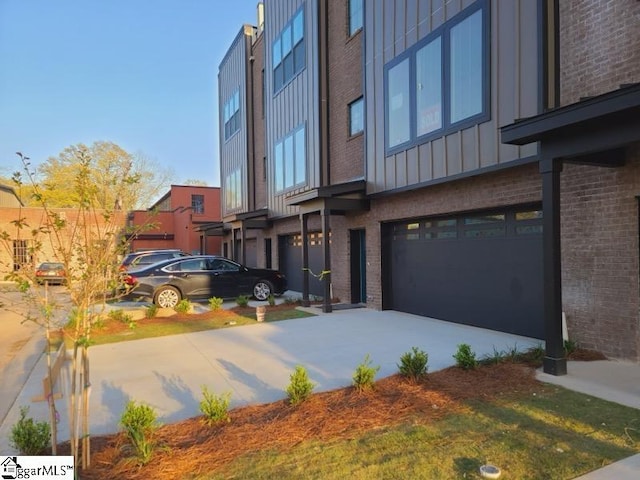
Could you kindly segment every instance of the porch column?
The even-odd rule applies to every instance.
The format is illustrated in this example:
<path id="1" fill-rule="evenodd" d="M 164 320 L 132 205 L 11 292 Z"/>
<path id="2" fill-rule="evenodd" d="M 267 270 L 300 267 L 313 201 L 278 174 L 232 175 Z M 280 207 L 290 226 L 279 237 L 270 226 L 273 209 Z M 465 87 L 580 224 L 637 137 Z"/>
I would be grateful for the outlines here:
<path id="1" fill-rule="evenodd" d="M 308 214 L 300 214 L 301 230 L 302 252 L 302 256 L 303 292 L 302 305 L 306 307 L 310 307 L 309 292 L 309 256 L 308 233 Z"/>
<path id="2" fill-rule="evenodd" d="M 332 311 L 331 298 L 331 260 L 330 251 L 331 253 L 330 244 L 330 210 L 324 207 L 321 211 L 323 242 L 323 271 L 321 274 L 322 281 L 324 282 L 324 290 L 323 313 L 329 313 Z"/>
<path id="3" fill-rule="evenodd" d="M 244 224 L 244 220 L 241 224 L 240 233 L 240 240 L 241 260 L 239 263 L 246 265 L 247 261 L 246 256 L 246 230 Z"/>
<path id="4" fill-rule="evenodd" d="M 539 163 L 539 167 L 542 178 L 543 228 L 543 294 L 546 350 L 543 365 L 543 372 L 554 375 L 567 375 L 567 365 L 564 350 L 562 330 L 562 299 L 561 276 L 560 202 L 560 174 L 562 170 L 562 160 L 553 158 L 543 158 Z"/>

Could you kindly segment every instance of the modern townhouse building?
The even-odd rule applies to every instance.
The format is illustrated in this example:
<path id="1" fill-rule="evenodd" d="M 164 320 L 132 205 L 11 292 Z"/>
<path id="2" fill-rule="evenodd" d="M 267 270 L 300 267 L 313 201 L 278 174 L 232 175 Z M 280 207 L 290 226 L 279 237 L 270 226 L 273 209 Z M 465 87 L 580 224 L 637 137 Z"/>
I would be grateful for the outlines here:
<path id="1" fill-rule="evenodd" d="M 633 0 L 510 0 L 370 0 L 366 1 L 292 0 L 264 2 L 262 26 L 243 28 L 221 64 L 219 73 L 224 240 L 231 256 L 254 259 L 261 266 L 276 266 L 288 274 L 291 288 L 325 297 L 325 311 L 331 311 L 331 298 L 381 309 L 392 309 L 546 340 L 545 370 L 559 375 L 567 371 L 562 347 L 564 317 L 569 337 L 584 347 L 596 349 L 613 358 L 640 361 L 639 217 L 640 171 L 640 2 Z"/>

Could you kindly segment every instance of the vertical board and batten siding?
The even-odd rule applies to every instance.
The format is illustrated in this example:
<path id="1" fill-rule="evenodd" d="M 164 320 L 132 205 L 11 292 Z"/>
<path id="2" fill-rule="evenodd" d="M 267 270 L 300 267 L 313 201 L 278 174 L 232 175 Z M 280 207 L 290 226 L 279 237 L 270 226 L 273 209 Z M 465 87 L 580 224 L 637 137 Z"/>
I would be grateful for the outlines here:
<path id="1" fill-rule="evenodd" d="M 279 0 L 265 3 L 265 25 L 264 38 L 265 60 L 265 136 L 267 163 L 268 205 L 271 217 L 281 217 L 297 213 L 297 207 L 286 207 L 285 196 L 319 186 L 320 180 L 319 126 L 318 45 L 318 6 L 316 0 Z M 274 94 L 273 85 L 273 43 L 284 27 L 303 4 L 304 13 L 305 68 L 278 92 Z M 307 182 L 303 187 L 280 194 L 275 191 L 274 172 L 274 151 L 276 143 L 304 122 L 305 127 Z"/>
<path id="2" fill-rule="evenodd" d="M 468 7 L 474 4 L 476 0 L 374 0 L 365 3 L 365 51 L 366 133 L 366 173 L 368 194 L 372 194 L 396 189 L 405 189 L 432 181 L 462 174 L 532 156 L 537 154 L 537 146 L 533 144 L 522 147 L 500 144 L 500 127 L 511 123 L 516 119 L 538 114 L 538 2 L 529 0 L 487 0 L 490 33 L 489 66 L 490 85 L 489 120 L 386 156 L 385 145 L 384 66 Z"/>
<path id="3" fill-rule="evenodd" d="M 220 144 L 221 188 L 221 204 L 223 216 L 235 213 L 241 213 L 248 210 L 248 191 L 249 187 L 247 177 L 248 154 L 247 127 L 247 99 L 248 51 L 253 27 L 246 25 L 241 29 L 220 65 L 218 77 L 219 133 Z M 240 93 L 240 128 L 226 141 L 224 134 L 224 104 L 237 88 Z M 225 180 L 229 174 L 240 167 L 242 191 L 242 205 L 228 212 L 226 205 L 226 189 Z"/>

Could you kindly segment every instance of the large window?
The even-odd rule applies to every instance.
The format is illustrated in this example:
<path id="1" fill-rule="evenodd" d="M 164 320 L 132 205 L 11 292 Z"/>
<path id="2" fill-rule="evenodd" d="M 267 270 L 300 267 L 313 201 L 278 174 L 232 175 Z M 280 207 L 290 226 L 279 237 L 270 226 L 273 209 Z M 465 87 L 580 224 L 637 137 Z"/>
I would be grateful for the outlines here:
<path id="1" fill-rule="evenodd" d="M 204 214 L 204 195 L 198 194 L 193 194 L 191 197 L 191 202 L 192 212 L 195 214 Z"/>
<path id="2" fill-rule="evenodd" d="M 235 210 L 242 206 L 241 172 L 240 169 L 236 169 L 225 178 L 225 206 L 227 211 Z"/>
<path id="3" fill-rule="evenodd" d="M 274 92 L 277 92 L 293 79 L 305 66 L 304 17 L 304 11 L 302 7 L 296 13 L 290 22 L 289 21 L 280 34 L 273 42 L 273 70 Z"/>
<path id="4" fill-rule="evenodd" d="M 226 140 L 230 138 L 234 133 L 240 129 L 240 102 L 239 89 L 236 89 L 234 93 L 228 98 L 224 105 L 223 115 L 224 129 L 224 139 Z"/>
<path id="5" fill-rule="evenodd" d="M 361 96 L 359 99 L 353 102 L 349 106 L 349 135 L 352 136 L 356 135 L 364 130 L 364 117 L 363 113 L 364 105 L 363 99 Z"/>
<path id="6" fill-rule="evenodd" d="M 306 183 L 306 156 L 305 129 L 303 125 L 276 143 L 274 151 L 274 182 L 276 191 L 280 192 Z"/>
<path id="7" fill-rule="evenodd" d="M 353 35 L 362 28 L 363 24 L 363 0 L 349 0 L 349 35 Z"/>
<path id="8" fill-rule="evenodd" d="M 489 58 L 488 47 L 489 17 L 485 0 L 480 0 L 459 14 L 385 66 L 385 119 L 386 149 L 392 153 L 489 119 Z"/>

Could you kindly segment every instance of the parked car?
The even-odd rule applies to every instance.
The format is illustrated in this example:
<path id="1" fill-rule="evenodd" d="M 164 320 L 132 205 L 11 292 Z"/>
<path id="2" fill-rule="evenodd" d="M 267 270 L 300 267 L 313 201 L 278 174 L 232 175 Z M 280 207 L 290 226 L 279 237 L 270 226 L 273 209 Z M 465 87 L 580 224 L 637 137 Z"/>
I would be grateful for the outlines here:
<path id="1" fill-rule="evenodd" d="M 286 276 L 277 270 L 250 268 L 223 257 L 210 255 L 202 255 L 171 259 L 141 268 L 129 270 L 123 279 L 130 290 L 129 297 L 138 298 L 142 297 L 151 298 L 156 305 L 168 308 L 175 307 L 182 299 L 197 300 L 205 300 L 213 297 L 224 298 L 234 298 L 240 295 L 248 295 L 260 300 L 265 300 L 271 295 L 280 295 L 287 289 Z"/>
<path id="2" fill-rule="evenodd" d="M 64 285 L 67 280 L 65 268 L 63 263 L 55 262 L 42 262 L 37 268 L 35 272 L 36 281 L 38 285 L 47 284 L 53 284 Z"/>
<path id="3" fill-rule="evenodd" d="M 149 250 L 133 252 L 126 255 L 123 260 L 120 266 L 120 271 L 126 271 L 132 268 L 138 268 L 169 259 L 185 257 L 190 255 L 178 249 L 159 249 L 155 250 Z"/>

